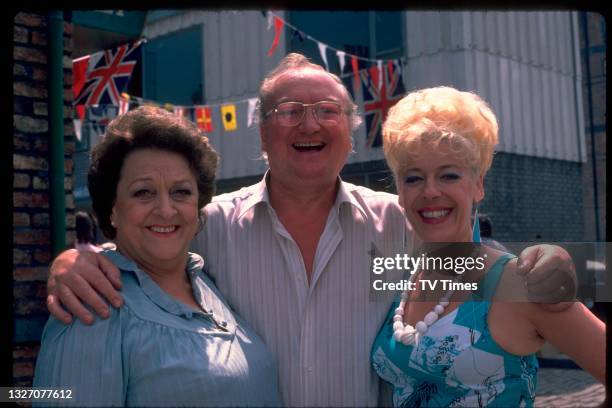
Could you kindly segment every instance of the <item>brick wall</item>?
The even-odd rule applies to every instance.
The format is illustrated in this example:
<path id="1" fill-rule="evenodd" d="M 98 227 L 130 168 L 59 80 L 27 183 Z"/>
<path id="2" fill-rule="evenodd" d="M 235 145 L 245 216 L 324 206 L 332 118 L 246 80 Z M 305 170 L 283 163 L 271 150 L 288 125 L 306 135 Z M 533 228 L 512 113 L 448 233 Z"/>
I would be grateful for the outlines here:
<path id="1" fill-rule="evenodd" d="M 13 354 L 13 377 L 15 385 L 27 386 L 31 383 L 41 329 L 48 316 L 45 303 L 47 270 L 51 257 L 50 237 L 49 180 L 49 144 L 48 55 L 49 51 L 47 18 L 42 14 L 18 13 L 14 18 L 13 69 L 14 78 L 13 89 L 14 114 L 13 119 L 13 171 L 13 279 L 15 332 Z M 74 201 L 72 191 L 72 153 L 74 149 L 74 132 L 71 121 L 72 83 L 71 67 L 72 51 L 72 25 L 64 22 L 64 79 L 65 187 L 67 218 L 67 244 L 74 240 Z"/>
<path id="2" fill-rule="evenodd" d="M 584 225 L 581 215 L 583 206 L 582 175 L 582 163 L 555 160 L 505 153 L 497 153 L 494 157 L 493 164 L 485 180 L 485 198 L 481 207 L 482 212 L 486 213 L 491 217 L 493 228 L 493 236 L 500 241 L 583 241 Z"/>

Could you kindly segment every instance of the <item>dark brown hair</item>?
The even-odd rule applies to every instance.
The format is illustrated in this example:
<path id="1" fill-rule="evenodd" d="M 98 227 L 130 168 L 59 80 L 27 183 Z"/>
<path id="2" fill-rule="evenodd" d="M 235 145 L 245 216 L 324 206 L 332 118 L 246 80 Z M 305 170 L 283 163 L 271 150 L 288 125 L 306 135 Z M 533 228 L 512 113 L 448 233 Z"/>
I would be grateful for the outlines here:
<path id="1" fill-rule="evenodd" d="M 117 231 L 111 224 L 110 217 L 116 198 L 116 191 L 124 161 L 128 154 L 139 149 L 153 148 L 177 153 L 186 159 L 197 181 L 198 195 L 198 208 L 201 209 L 210 202 L 215 190 L 215 174 L 218 162 L 218 155 L 194 123 L 172 114 L 164 109 L 153 107 L 140 107 L 116 118 L 109 124 L 101 141 L 92 151 L 91 162 L 88 174 L 88 186 L 92 202 L 92 207 L 98 220 L 100 229 L 108 239 L 114 239 Z M 200 211 L 200 220 L 203 225 L 203 211 Z"/>

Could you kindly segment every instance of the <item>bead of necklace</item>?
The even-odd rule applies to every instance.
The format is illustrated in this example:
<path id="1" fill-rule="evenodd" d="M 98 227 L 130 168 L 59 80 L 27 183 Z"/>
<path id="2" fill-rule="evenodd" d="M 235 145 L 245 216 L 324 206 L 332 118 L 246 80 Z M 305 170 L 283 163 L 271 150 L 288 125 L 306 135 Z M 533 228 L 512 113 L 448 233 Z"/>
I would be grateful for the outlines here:
<path id="1" fill-rule="evenodd" d="M 404 290 L 401 295 L 400 302 L 394 313 L 393 322 L 393 336 L 395 340 L 405 345 L 413 345 L 418 344 L 419 340 L 438 319 L 440 315 L 444 314 L 445 309 L 448 305 L 454 291 L 454 284 L 461 278 L 455 278 L 447 291 L 440 299 L 437 305 L 429 312 L 424 316 L 423 320 L 417 322 L 414 327 L 404 322 L 405 305 L 408 298 L 408 290 Z M 412 282 L 416 273 L 411 276 L 409 281 Z M 456 275 L 459 277 L 462 275 Z"/>

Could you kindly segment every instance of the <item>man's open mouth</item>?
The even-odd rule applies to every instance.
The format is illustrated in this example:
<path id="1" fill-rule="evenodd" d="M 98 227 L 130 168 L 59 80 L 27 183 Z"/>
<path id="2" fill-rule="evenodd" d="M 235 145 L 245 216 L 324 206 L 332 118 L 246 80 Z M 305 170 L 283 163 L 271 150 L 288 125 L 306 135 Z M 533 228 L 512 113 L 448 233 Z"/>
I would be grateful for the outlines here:
<path id="1" fill-rule="evenodd" d="M 320 151 L 324 148 L 326 144 L 322 142 L 304 142 L 300 143 L 294 143 L 292 146 L 297 150 L 301 152 L 316 152 Z"/>

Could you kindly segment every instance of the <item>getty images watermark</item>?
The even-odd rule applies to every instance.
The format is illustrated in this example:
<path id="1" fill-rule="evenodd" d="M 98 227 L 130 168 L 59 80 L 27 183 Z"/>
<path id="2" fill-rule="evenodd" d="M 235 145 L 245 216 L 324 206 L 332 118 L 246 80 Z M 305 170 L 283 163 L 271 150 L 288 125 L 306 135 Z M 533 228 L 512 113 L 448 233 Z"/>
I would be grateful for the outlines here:
<path id="1" fill-rule="evenodd" d="M 397 254 L 393 257 L 374 257 L 372 265 L 372 274 L 380 275 L 388 271 L 400 271 L 413 275 L 418 271 L 436 271 L 452 275 L 462 275 L 466 272 L 476 271 L 480 272 L 484 271 L 487 253 L 477 256 L 430 256 L 423 253 L 416 257 L 405 254 Z M 460 291 L 469 290 L 478 290 L 478 282 L 457 282 L 453 279 L 421 279 L 417 282 L 405 278 L 395 282 L 387 282 L 382 279 L 374 279 L 372 288 L 377 291 L 394 291 L 415 290 L 418 286 L 419 290 L 456 290 Z"/>
<path id="2" fill-rule="evenodd" d="M 578 299 L 588 305 L 598 302 L 612 302 L 612 275 L 608 275 L 607 260 L 612 258 L 612 244 L 605 242 L 565 242 L 537 243 L 555 245 L 563 248 L 571 255 L 575 268 L 575 276 L 571 277 L 562 269 L 550 271 L 553 275 L 558 274 L 551 282 L 560 282 L 557 286 L 543 285 L 527 286 L 524 279 L 500 279 L 510 268 L 503 266 L 504 272 L 498 275 L 489 273 L 501 253 L 508 253 L 517 256 L 526 248 L 535 244 L 535 242 L 502 242 L 505 252 L 495 252 L 484 245 L 471 243 L 444 243 L 428 244 L 409 253 L 403 253 L 402 248 L 408 247 L 398 242 L 379 242 L 370 244 L 369 255 L 370 296 L 372 300 L 386 301 L 390 292 L 399 293 L 405 291 L 410 291 L 418 293 L 416 300 L 434 300 L 443 292 L 449 290 L 460 292 L 465 296 L 482 296 L 481 300 L 494 300 L 520 302 L 529 301 L 553 303 Z M 497 290 L 483 290 L 490 285 Z"/>

